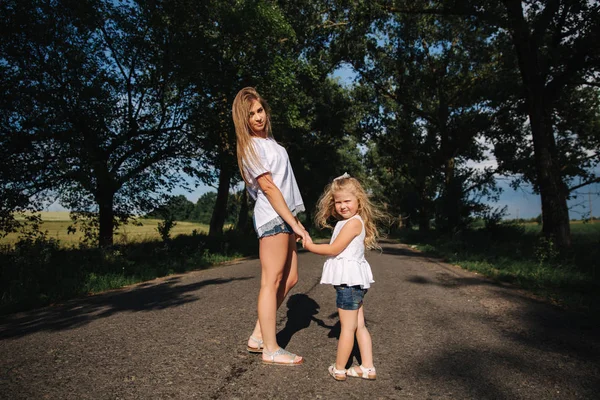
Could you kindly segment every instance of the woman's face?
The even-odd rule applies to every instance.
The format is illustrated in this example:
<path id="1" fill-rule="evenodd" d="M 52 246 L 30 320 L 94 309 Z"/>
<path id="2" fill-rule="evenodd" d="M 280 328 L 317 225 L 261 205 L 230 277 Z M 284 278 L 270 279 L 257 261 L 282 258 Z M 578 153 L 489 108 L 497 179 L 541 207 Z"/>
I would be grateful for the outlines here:
<path id="1" fill-rule="evenodd" d="M 266 125 L 267 116 L 265 111 L 261 103 L 257 100 L 252 100 L 249 115 L 249 124 L 252 131 L 258 136 L 265 137 L 266 133 L 265 129 Z"/>

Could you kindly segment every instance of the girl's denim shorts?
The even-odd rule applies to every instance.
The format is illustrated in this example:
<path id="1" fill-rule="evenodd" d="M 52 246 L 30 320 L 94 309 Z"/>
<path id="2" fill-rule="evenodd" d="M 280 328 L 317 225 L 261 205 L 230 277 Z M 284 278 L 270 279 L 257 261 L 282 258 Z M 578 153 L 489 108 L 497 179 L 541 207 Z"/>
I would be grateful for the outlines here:
<path id="1" fill-rule="evenodd" d="M 283 220 L 281 224 L 276 225 L 272 228 L 264 232 L 259 236 L 257 237 L 261 238 L 269 236 L 272 236 L 281 233 L 293 234 L 294 233 L 292 228 L 289 224 L 284 221 Z M 254 219 L 253 219 L 255 231 L 257 231 L 256 223 Z"/>
<path id="2" fill-rule="evenodd" d="M 336 290 L 336 304 L 337 308 L 344 310 L 357 310 L 361 307 L 363 303 L 363 299 L 368 290 L 366 289 L 362 289 L 359 285 L 355 286 L 339 285 L 333 286 Z"/>

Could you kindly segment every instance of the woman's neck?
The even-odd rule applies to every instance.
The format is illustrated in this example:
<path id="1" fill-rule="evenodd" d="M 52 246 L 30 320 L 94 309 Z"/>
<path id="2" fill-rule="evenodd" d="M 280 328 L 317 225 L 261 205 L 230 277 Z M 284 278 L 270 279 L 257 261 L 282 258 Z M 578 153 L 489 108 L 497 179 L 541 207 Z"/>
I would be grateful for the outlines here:
<path id="1" fill-rule="evenodd" d="M 257 132 L 253 131 L 252 132 L 252 136 L 263 139 L 266 139 L 268 136 L 266 130 L 265 130 Z"/>

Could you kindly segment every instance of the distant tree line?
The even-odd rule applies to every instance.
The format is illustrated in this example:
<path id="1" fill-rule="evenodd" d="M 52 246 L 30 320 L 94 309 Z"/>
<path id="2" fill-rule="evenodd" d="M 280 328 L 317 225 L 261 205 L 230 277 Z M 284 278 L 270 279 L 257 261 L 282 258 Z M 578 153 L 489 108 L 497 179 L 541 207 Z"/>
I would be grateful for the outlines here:
<path id="1" fill-rule="evenodd" d="M 152 218 L 161 218 L 159 219 L 169 218 L 175 221 L 187 221 L 196 222 L 209 225 L 216 204 L 217 196 L 217 192 L 210 191 L 201 195 L 195 204 L 183 195 L 172 196 L 166 203 L 145 215 L 145 217 Z M 225 221 L 225 223 L 234 226 L 238 223 L 243 196 L 241 192 L 230 195 Z"/>

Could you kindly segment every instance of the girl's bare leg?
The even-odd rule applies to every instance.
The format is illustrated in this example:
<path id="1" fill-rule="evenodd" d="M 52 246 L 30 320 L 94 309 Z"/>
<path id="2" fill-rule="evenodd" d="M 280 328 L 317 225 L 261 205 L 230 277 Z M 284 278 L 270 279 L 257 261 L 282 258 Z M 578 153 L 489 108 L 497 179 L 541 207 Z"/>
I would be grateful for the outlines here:
<path id="1" fill-rule="evenodd" d="M 338 343 L 335 368 L 339 370 L 343 370 L 351 354 L 354 344 L 354 339 L 358 323 L 358 316 L 359 310 L 343 310 L 338 308 L 339 318 L 340 316 L 341 329 Z"/>
<path id="2" fill-rule="evenodd" d="M 297 247 L 295 239 L 295 235 L 286 235 L 289 236 L 288 251 L 288 257 L 286 260 L 286 264 L 284 268 L 282 279 L 277 292 L 277 309 L 280 307 L 290 290 L 295 286 L 298 281 L 298 268 Z M 262 334 L 259 319 L 257 319 L 252 335 L 252 337 L 261 340 L 262 338 Z M 256 347 L 258 343 L 251 339 L 248 339 L 248 347 Z"/>
<path id="3" fill-rule="evenodd" d="M 356 337 L 358 344 L 360 352 L 362 364 L 365 368 L 374 368 L 373 362 L 372 341 L 371 336 L 368 330 L 365 325 L 364 313 L 364 309 L 362 304 L 358 311 L 358 324 L 356 333 Z"/>

